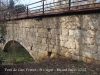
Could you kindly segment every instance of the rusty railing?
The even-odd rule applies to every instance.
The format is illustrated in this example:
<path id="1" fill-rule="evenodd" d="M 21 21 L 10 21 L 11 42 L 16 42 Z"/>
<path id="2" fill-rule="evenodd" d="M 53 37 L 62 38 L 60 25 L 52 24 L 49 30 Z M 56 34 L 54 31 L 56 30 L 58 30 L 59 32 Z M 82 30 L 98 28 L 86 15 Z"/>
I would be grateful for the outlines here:
<path id="1" fill-rule="evenodd" d="M 70 1 L 65 0 L 57 1 L 50 3 L 46 3 L 46 0 L 42 0 L 25 6 L 26 8 L 24 12 L 18 13 L 13 13 L 9 11 L 11 10 L 8 10 L 9 12 L 4 13 L 2 19 L 10 20 L 11 19 L 16 19 L 30 17 L 42 16 L 45 15 L 58 14 L 70 12 L 76 12 L 90 10 L 100 9 L 100 2 L 92 2 L 89 0 L 84 0 L 74 1 L 68 0 Z M 21 6 L 20 8 L 22 8 Z M 18 7 L 17 9 L 19 9 Z"/>

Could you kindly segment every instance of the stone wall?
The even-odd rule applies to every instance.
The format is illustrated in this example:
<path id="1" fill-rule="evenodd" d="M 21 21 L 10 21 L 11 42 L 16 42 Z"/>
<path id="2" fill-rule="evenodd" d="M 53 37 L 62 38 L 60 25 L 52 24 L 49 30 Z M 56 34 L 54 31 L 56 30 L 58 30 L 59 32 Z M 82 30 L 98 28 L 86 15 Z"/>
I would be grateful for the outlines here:
<path id="1" fill-rule="evenodd" d="M 49 52 L 51 52 L 51 57 L 56 56 L 54 55 L 59 54 L 63 56 L 77 60 L 82 60 L 86 62 L 90 62 L 92 61 L 99 62 L 100 58 L 100 14 L 87 14 L 85 15 L 72 15 L 68 16 L 50 17 L 42 18 L 42 20 L 29 19 L 17 20 L 12 22 L 15 23 L 19 23 L 17 24 L 10 24 L 11 20 L 7 25 L 7 29 L 6 42 L 5 44 L 9 41 L 14 39 L 16 41 L 23 45 L 29 52 L 33 57 L 36 60 L 42 59 L 43 57 L 47 57 Z M 13 29 L 13 28 L 14 28 L 14 32 Z M 15 27 L 11 27 L 13 26 Z"/>

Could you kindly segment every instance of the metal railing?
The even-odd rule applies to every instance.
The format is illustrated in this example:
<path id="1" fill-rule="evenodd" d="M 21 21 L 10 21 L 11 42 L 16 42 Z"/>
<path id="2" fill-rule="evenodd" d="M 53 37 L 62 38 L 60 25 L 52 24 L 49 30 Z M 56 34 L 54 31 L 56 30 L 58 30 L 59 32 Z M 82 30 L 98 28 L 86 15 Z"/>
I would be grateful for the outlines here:
<path id="1" fill-rule="evenodd" d="M 100 9 L 100 2 L 90 2 L 90 0 L 82 0 L 74 1 L 68 0 L 70 1 L 65 0 L 57 1 L 50 3 L 46 3 L 46 0 L 42 0 L 25 6 L 26 8 L 24 12 L 18 13 L 13 12 L 14 11 L 15 10 L 11 10 L 12 11 L 11 13 L 10 10 L 9 9 L 8 11 L 10 12 L 8 12 L 4 13 L 2 19 L 10 20 L 11 19 L 15 19 L 24 18 L 31 17 L 42 16 L 40 15 L 44 16 L 42 15 L 58 14 L 70 12 L 75 12 L 79 11 L 77 12 L 82 11 L 91 10 Z M 21 6 L 20 8 L 22 8 Z M 17 9 L 19 9 L 18 7 Z"/>

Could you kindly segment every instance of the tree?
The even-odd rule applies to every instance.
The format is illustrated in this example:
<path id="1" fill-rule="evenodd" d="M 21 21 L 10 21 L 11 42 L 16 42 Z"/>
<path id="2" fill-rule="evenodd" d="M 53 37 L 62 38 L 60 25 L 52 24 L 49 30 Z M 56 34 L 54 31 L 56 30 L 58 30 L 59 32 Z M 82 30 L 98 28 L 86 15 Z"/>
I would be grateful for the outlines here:
<path id="1" fill-rule="evenodd" d="M 4 18 L 4 14 L 5 14 L 8 7 L 8 3 L 7 0 L 0 0 L 0 20 Z"/>
<path id="2" fill-rule="evenodd" d="M 13 10 L 14 8 L 14 1 L 13 0 L 9 0 L 9 10 Z"/>
<path id="3" fill-rule="evenodd" d="M 60 8 L 62 8 L 69 7 L 68 2 L 69 4 L 69 0 L 58 0 L 59 9 Z"/>
<path id="4" fill-rule="evenodd" d="M 88 4 L 92 4 L 96 2 L 96 0 L 88 0 Z"/>
<path id="5" fill-rule="evenodd" d="M 26 8 L 27 7 L 22 4 L 19 5 L 16 5 L 14 8 L 14 12 L 17 13 L 21 13 L 25 12 Z"/>

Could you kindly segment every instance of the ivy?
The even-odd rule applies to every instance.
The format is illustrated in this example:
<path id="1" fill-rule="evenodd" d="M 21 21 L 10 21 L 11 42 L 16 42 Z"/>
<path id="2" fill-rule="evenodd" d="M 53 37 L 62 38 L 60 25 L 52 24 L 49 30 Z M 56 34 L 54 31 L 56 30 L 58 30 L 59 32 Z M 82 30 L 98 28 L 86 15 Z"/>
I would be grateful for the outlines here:
<path id="1" fill-rule="evenodd" d="M 42 20 L 42 17 L 38 17 L 34 18 L 36 21 L 38 21 Z"/>
<path id="2" fill-rule="evenodd" d="M 6 31 L 6 22 L 7 21 L 4 20 L 0 21 L 0 43 L 5 43 L 5 39 Z"/>
<path id="3" fill-rule="evenodd" d="M 4 59 L 1 55 L 0 53 L 0 66 L 4 61 Z"/>

